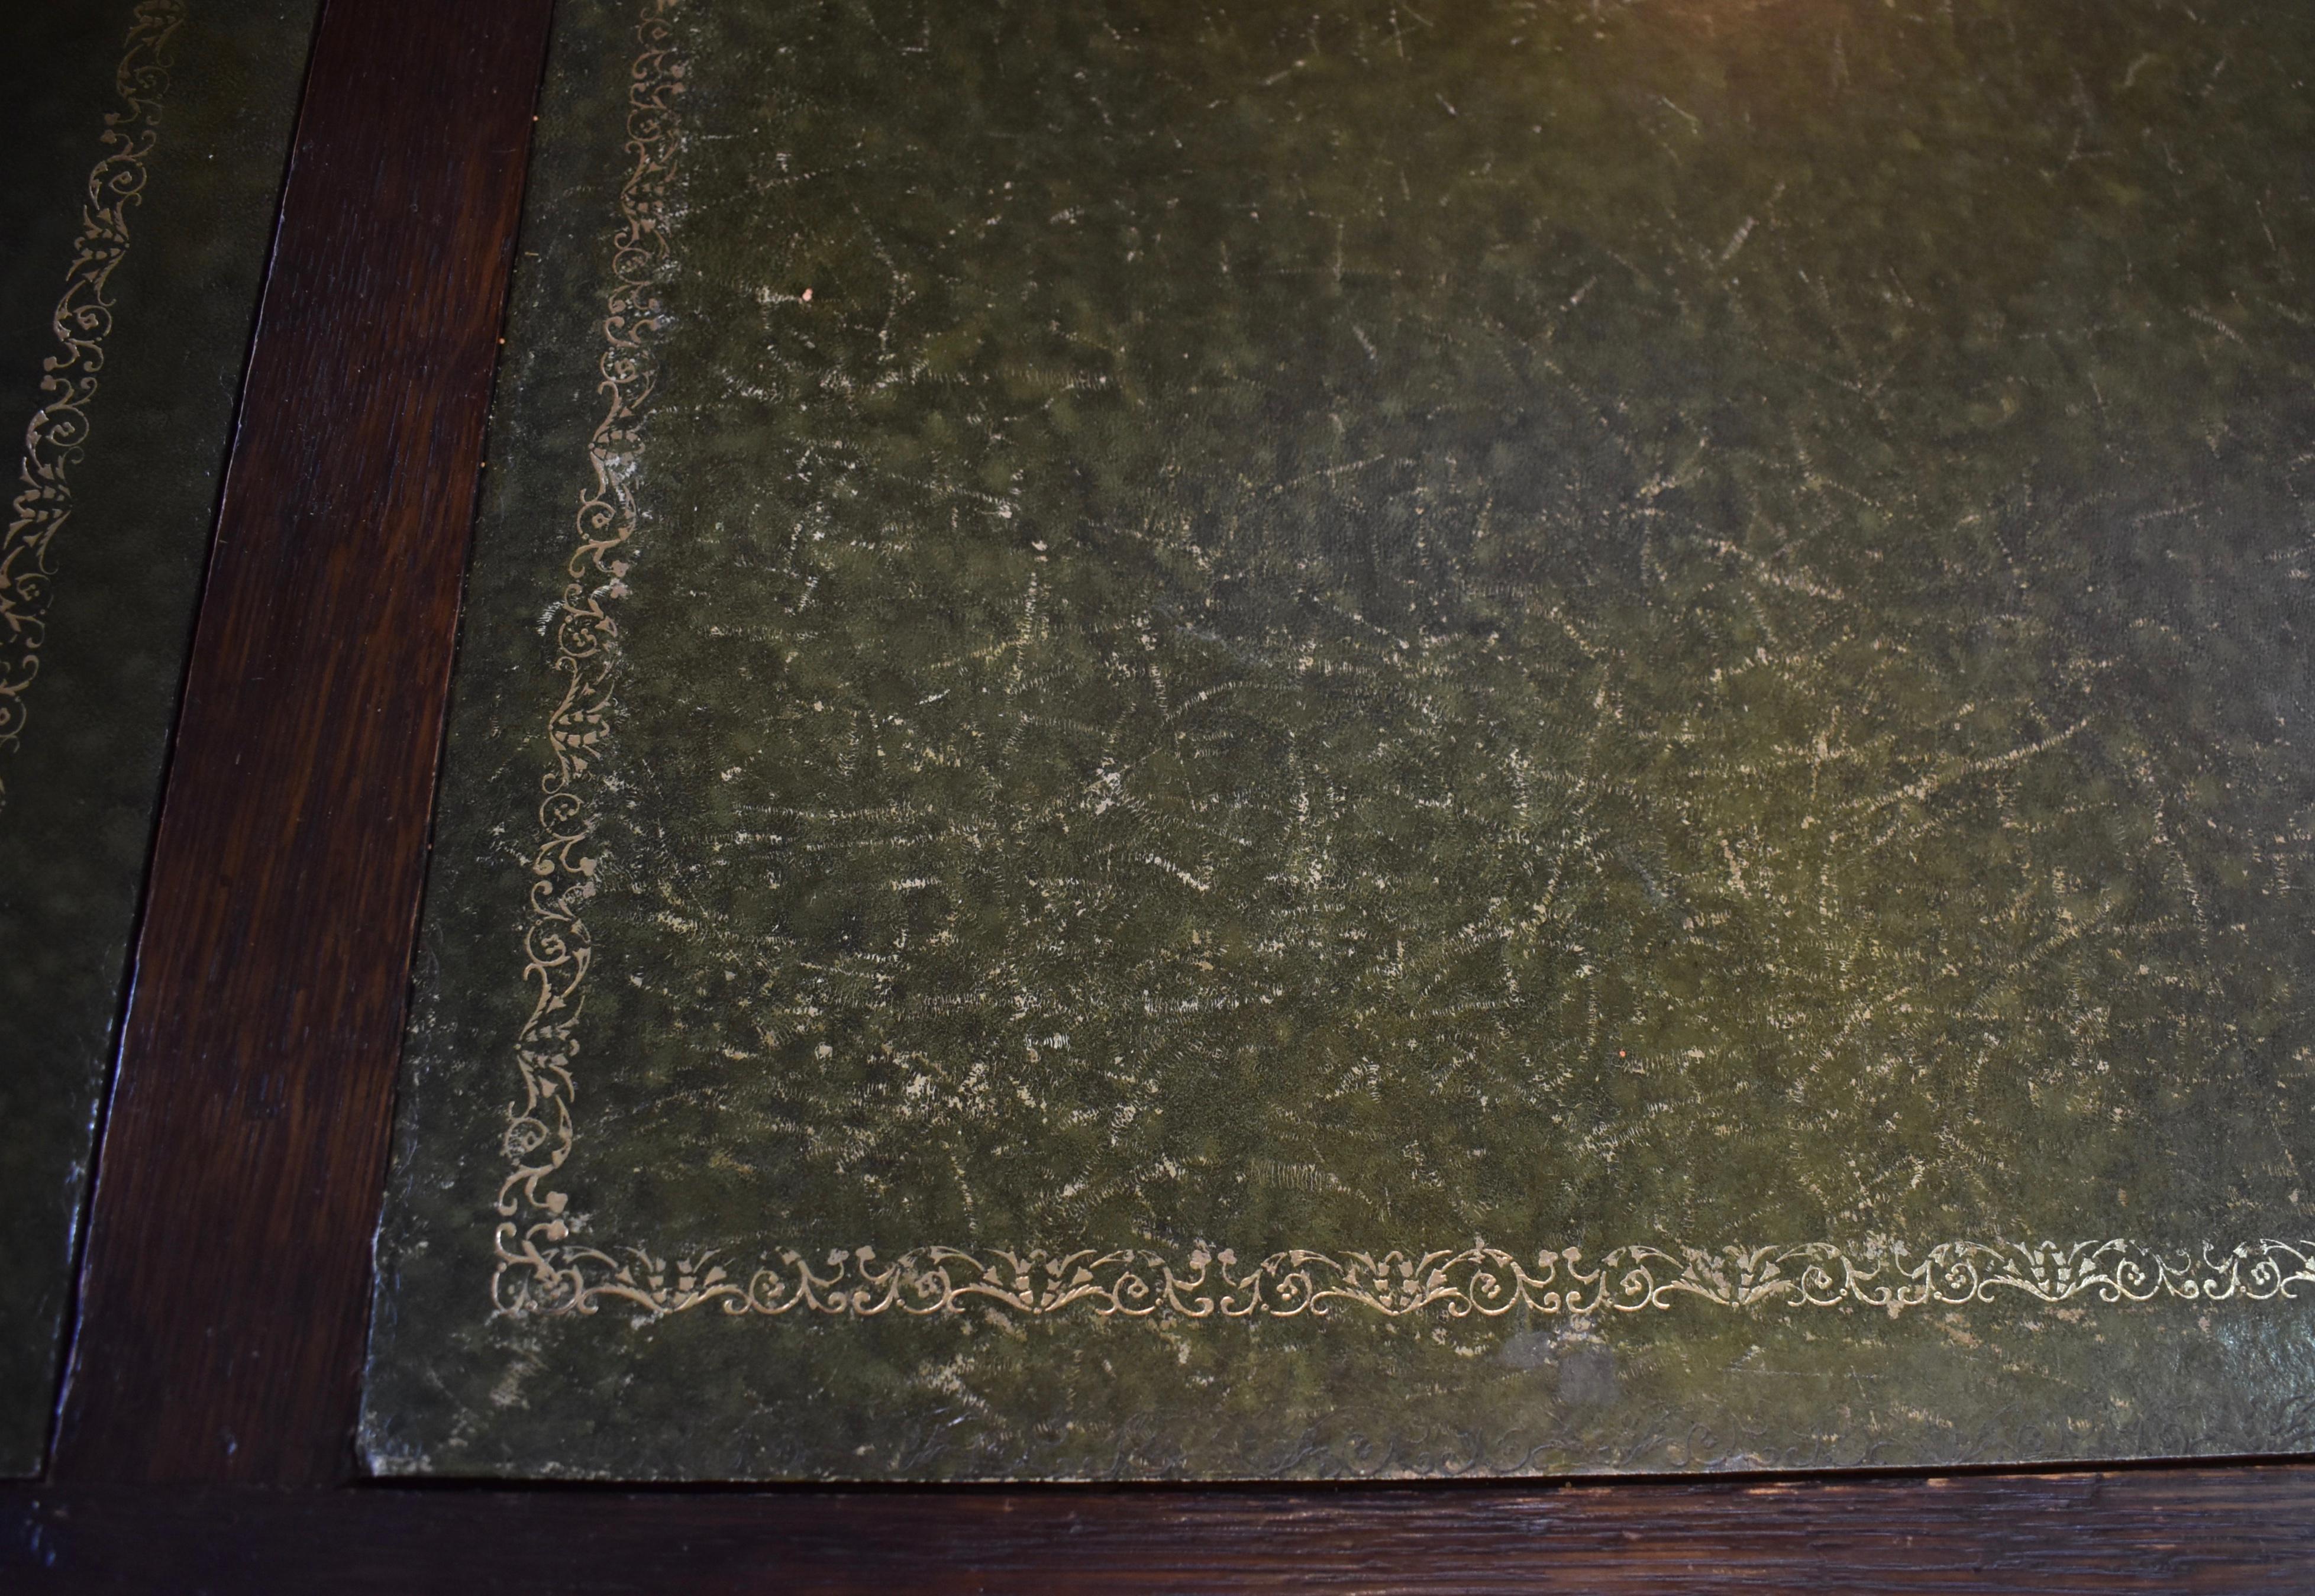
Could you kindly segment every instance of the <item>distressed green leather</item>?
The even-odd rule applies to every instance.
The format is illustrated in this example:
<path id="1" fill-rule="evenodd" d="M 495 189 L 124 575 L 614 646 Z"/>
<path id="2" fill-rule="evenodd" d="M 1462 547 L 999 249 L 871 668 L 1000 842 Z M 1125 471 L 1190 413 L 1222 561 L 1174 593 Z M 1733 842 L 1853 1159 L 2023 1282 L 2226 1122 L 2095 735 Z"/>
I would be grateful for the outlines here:
<path id="1" fill-rule="evenodd" d="M 49 0 L 13 8 L 0 83 L 0 409 L 8 478 L 0 505 L 0 1475 L 37 1472 L 44 1451 L 93 1132 L 111 1058 L 166 746 L 313 20 L 315 0 Z"/>
<path id="2" fill-rule="evenodd" d="M 2290 5 L 2004 0 L 1047 6 L 581 0 L 558 22 L 478 539 L 386 1227 L 365 1436 L 381 1472 L 675 1478 L 1287 1476 L 1981 1461 L 2304 1449 L 2315 1389 L 2309 655 L 2315 19 Z"/>

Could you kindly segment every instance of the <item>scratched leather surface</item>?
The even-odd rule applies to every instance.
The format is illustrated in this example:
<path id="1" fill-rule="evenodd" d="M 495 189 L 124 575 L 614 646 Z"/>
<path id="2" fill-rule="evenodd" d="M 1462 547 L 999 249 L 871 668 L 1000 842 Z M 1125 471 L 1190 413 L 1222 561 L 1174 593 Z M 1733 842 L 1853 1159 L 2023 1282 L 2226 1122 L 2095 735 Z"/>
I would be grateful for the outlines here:
<path id="1" fill-rule="evenodd" d="M 108 1068 L 165 747 L 315 4 L 310 0 L 233 4 L 57 0 L 11 9 L 0 81 L 0 424 L 6 428 L 6 582 L 0 586 L 0 678 L 11 687 L 0 760 L 0 1473 L 36 1472 L 43 1454 L 93 1120 Z M 28 423 L 75 398 L 84 430 L 28 440 Z M 24 542 L 61 510 L 48 535 L 45 584 Z M 74 394 L 42 387 L 45 361 L 61 358 Z M 81 350 L 68 353 L 55 325 L 61 301 Z M 100 286 L 71 285 L 118 251 Z M 120 90 L 124 62 L 138 87 L 134 104 Z"/>
<path id="2" fill-rule="evenodd" d="M 573 4 L 558 22 L 460 666 L 381 1270 L 365 1436 L 380 1471 L 680 1477 L 1275 1476 L 2085 1458 L 2306 1448 L 2314 1382 L 2308 662 L 2311 22 L 2293 7 L 1947 2 L 970 6 Z"/>

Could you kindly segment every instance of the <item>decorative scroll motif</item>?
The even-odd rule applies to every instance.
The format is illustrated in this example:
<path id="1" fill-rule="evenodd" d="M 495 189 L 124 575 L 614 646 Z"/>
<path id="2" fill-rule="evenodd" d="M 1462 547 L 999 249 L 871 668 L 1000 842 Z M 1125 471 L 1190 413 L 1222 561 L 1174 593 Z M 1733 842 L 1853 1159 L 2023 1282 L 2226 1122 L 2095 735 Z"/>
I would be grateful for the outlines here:
<path id="1" fill-rule="evenodd" d="M 625 594 L 629 561 L 621 555 L 640 525 L 634 490 L 643 422 L 655 387 L 659 361 L 652 342 L 667 320 L 656 285 L 668 254 L 669 200 L 681 135 L 675 106 L 685 88 L 685 63 L 673 48 L 670 19 L 677 0 L 646 0 L 630 80 L 625 150 L 634 163 L 622 187 L 599 368 L 606 409 L 589 442 L 591 481 L 576 513 L 577 539 L 555 621 L 556 669 L 565 687 L 547 726 L 554 767 L 543 778 L 538 816 L 543 837 L 533 856 L 522 973 L 536 993 L 533 1008 L 517 1040 L 525 1100 L 510 1109 L 503 1148 L 513 1167 L 501 1189 L 496 1210 L 510 1220 L 526 1211 L 534 1220 L 520 1245 L 528 1248 L 562 1240 L 566 1193 L 542 1189 L 572 1153 L 576 1033 L 592 950 L 582 910 L 596 888 L 590 799 L 618 658 L 611 604 Z M 500 1249 L 513 1244 L 515 1224 L 500 1226 Z"/>
<path id="2" fill-rule="evenodd" d="M 1076 1310 L 1101 1316 L 1185 1319 L 1323 1317 L 1341 1307 L 1395 1317 L 1497 1317 L 1520 1308 L 1541 1315 L 1594 1316 L 1669 1308 L 1683 1296 L 1730 1308 L 1867 1307 L 1899 1316 L 1905 1308 L 1990 1302 L 2005 1291 L 2053 1305 L 2085 1296 L 2109 1304 L 2165 1297 L 2202 1302 L 2289 1299 L 2315 1285 L 2315 1240 L 2246 1242 L 2231 1249 L 2167 1250 L 2118 1238 L 2072 1244 L 1945 1243 L 1916 1256 L 1901 1243 L 1852 1251 L 1829 1243 L 1752 1248 L 1618 1247 L 1587 1270 L 1576 1247 L 1524 1257 L 1496 1248 L 1335 1255 L 1298 1249 L 1241 1264 L 1232 1251 L 1195 1248 L 1182 1259 L 1143 1249 L 1051 1253 L 920 1247 L 885 1263 L 869 1247 L 829 1253 L 818 1265 L 792 1251 L 740 1275 L 706 1255 L 671 1263 L 636 1249 L 624 1258 L 579 1246 L 501 1248 L 496 1305 L 505 1314 L 586 1314 L 619 1304 L 662 1316 L 713 1304 L 730 1315 L 928 1316 L 982 1308 L 1040 1317 Z"/>
<path id="3" fill-rule="evenodd" d="M 87 447 L 90 409 L 98 390 L 114 307 L 107 286 L 129 247 L 129 209 L 142 197 L 169 75 L 168 46 L 186 13 L 185 0 L 141 0 L 133 13 L 114 83 L 124 108 L 106 113 L 102 155 L 88 175 L 83 222 L 51 325 L 60 349 L 42 359 L 41 403 L 27 425 L 15 497 L 0 545 L 0 752 L 13 749 L 20 741 L 26 718 L 25 696 L 39 671 L 52 569 L 49 552 L 74 508 L 69 472 Z"/>
<path id="4" fill-rule="evenodd" d="M 590 784 L 597 781 L 619 653 L 611 605 L 623 595 L 640 515 L 634 491 L 643 422 L 659 372 L 652 341 L 668 319 L 656 288 L 666 262 L 686 70 L 670 23 L 679 0 L 644 0 L 629 93 L 627 151 L 634 164 L 622 187 L 599 367 L 606 410 L 588 446 L 592 481 L 581 501 L 554 634 L 563 691 L 547 725 L 554 767 L 544 776 L 523 953 L 535 1003 L 517 1041 L 524 1098 L 510 1107 L 503 1144 L 511 1170 L 499 1191 L 492 1307 L 505 1316 L 590 1315 L 616 1306 L 659 1317 L 711 1306 L 730 1316 L 927 1317 L 982 1308 L 1038 1317 L 1072 1313 L 1188 1320 L 1326 1317 L 1339 1308 L 1394 1317 L 1595 1316 L 1668 1308 L 1685 1297 L 1728 1308 L 1906 1308 L 1989 1303 L 2004 1292 L 2043 1303 L 2294 1299 L 2315 1284 L 2315 1239 L 2167 1249 L 2127 1239 L 2059 1243 L 1947 1242 L 1917 1254 L 1901 1243 L 1701 1248 L 1639 1245 L 1615 1248 L 1588 1268 L 1579 1247 L 1523 1255 L 1492 1247 L 1379 1255 L 1291 1250 L 1248 1261 L 1202 1246 L 1178 1257 L 1142 1248 L 1016 1252 L 926 1246 L 883 1260 L 869 1246 L 747 1264 L 720 1262 L 714 1252 L 670 1261 L 639 1247 L 618 1253 L 572 1243 L 568 1193 L 550 1186 L 573 1150 L 576 1032 L 593 952 L 582 913 L 597 885 Z"/>

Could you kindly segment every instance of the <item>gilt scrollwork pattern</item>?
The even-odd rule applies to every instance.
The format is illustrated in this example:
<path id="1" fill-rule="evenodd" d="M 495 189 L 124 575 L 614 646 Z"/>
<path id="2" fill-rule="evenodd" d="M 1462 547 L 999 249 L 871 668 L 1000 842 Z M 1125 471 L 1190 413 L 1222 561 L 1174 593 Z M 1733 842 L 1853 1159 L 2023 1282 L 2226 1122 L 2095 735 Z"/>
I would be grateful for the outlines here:
<path id="1" fill-rule="evenodd" d="M 130 246 L 129 212 L 142 197 L 157 138 L 162 101 L 169 85 L 169 46 L 186 13 L 185 0 L 141 0 L 133 12 L 114 81 L 121 107 L 106 113 L 102 151 L 86 181 L 84 211 L 65 285 L 49 324 L 59 348 L 43 359 L 40 405 L 28 422 L 8 526 L 0 537 L 0 753 L 18 746 L 26 723 L 26 696 L 40 669 L 53 568 L 51 552 L 74 508 L 71 473 L 86 448 L 114 315 L 110 282 Z"/>
<path id="2" fill-rule="evenodd" d="M 2124 1238 L 2078 1243 L 1946 1243 L 1916 1254 L 1899 1242 L 1852 1249 L 1828 1243 L 1760 1247 L 1620 1246 L 1589 1265 L 1577 1247 L 1524 1255 L 1485 1246 L 1442 1251 L 1330 1254 L 1300 1248 L 1242 1261 L 1232 1250 L 1198 1247 L 1178 1256 L 1142 1248 L 1048 1252 L 920 1247 L 884 1260 L 871 1246 L 829 1252 L 814 1260 L 791 1251 L 741 1270 L 707 1255 L 682 1260 L 528 1242 L 501 1248 L 495 1295 L 499 1311 L 515 1316 L 588 1314 L 616 1305 L 658 1316 L 712 1306 L 729 1315 L 927 1316 L 984 1308 L 1037 1317 L 1078 1311 L 1106 1317 L 1194 1319 L 1325 1317 L 1342 1308 L 1392 1317 L 1499 1317 L 1511 1312 L 1590 1317 L 1672 1308 L 1684 1297 L 1734 1310 L 1765 1307 L 1879 1309 L 1894 1317 L 1911 1308 L 1990 1303 L 2004 1293 L 2053 1305 L 2085 1298 L 2108 1305 L 2167 1298 L 2198 1302 L 2289 1299 L 2315 1285 L 2315 1241 L 2266 1240 L 2168 1250 Z"/>
<path id="3" fill-rule="evenodd" d="M 524 1098 L 510 1109 L 502 1147 L 512 1167 L 499 1193 L 501 1252 L 510 1244 L 520 1215 L 528 1224 L 520 1246 L 553 1245 L 563 1236 L 566 1194 L 545 1187 L 572 1152 L 576 1029 L 593 955 L 584 912 L 597 879 L 590 806 L 618 660 L 613 606 L 625 592 L 625 551 L 640 524 L 634 485 L 643 425 L 656 384 L 659 360 L 652 343 L 666 319 L 657 284 L 668 253 L 669 200 L 680 135 L 676 108 L 685 86 L 685 64 L 672 44 L 672 0 L 649 0 L 637 28 L 641 50 L 631 66 L 625 150 L 633 163 L 620 191 L 598 388 L 606 407 L 587 448 L 591 476 L 575 516 L 576 540 L 554 621 L 555 669 L 564 687 L 546 728 L 553 767 L 544 775 L 537 815 L 542 835 L 532 856 L 523 970 L 534 1003 L 516 1044 Z"/>

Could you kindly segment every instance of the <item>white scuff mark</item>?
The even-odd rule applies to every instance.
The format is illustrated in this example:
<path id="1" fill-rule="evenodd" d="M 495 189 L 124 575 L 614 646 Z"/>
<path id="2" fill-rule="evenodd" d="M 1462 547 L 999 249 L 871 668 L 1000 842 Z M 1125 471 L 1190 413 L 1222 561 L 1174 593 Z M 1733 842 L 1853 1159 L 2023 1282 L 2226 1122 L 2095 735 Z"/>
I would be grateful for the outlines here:
<path id="1" fill-rule="evenodd" d="M 2210 311 L 2200 307 L 2189 307 L 2186 312 L 2189 316 L 2204 324 L 2242 347 L 2248 348 L 2248 342 L 2238 332 Z"/>
<path id="2" fill-rule="evenodd" d="M 1659 93 L 1654 98 L 1685 120 L 1690 125 L 1692 133 L 1700 135 L 1702 124 L 1699 119 L 1665 96 Z"/>
<path id="3" fill-rule="evenodd" d="M 1140 862 L 1145 863 L 1173 875 L 1202 894 L 1211 891 L 1211 883 L 1202 881 L 1187 870 L 1154 853 L 1140 856 Z"/>
<path id="4" fill-rule="evenodd" d="M 1999 755 L 1963 760 L 1897 790 L 1852 806 L 1868 814 L 1904 800 L 1921 801 L 1944 786 L 1959 780 L 2008 767 L 2065 743 L 2090 724 L 2087 717 L 2063 731 Z"/>

